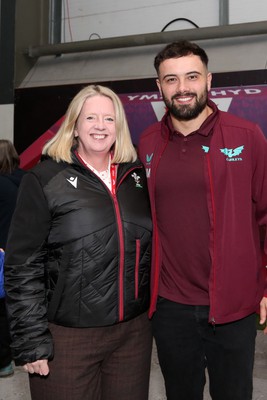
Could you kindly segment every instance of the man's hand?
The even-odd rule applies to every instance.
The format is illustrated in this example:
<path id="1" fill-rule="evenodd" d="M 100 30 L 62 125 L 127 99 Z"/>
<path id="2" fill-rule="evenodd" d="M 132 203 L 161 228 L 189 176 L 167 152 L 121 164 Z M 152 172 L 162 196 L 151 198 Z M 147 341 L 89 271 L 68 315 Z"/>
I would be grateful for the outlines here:
<path id="1" fill-rule="evenodd" d="M 32 363 L 28 363 L 23 366 L 23 369 L 27 372 L 31 374 L 36 373 L 40 375 L 44 375 L 45 376 L 49 374 L 48 360 L 46 359 L 42 359 L 44 360 L 38 360 Z"/>

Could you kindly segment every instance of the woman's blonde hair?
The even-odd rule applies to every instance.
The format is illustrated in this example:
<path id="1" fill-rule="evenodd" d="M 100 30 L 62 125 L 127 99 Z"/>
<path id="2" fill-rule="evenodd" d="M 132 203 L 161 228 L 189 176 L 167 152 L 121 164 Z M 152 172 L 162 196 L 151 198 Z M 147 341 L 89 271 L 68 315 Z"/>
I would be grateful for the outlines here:
<path id="1" fill-rule="evenodd" d="M 57 133 L 51 140 L 47 142 L 43 149 L 42 154 L 49 156 L 58 162 L 61 161 L 72 162 L 71 150 L 77 143 L 77 139 L 74 135 L 77 120 L 79 116 L 84 103 L 87 99 L 98 95 L 105 96 L 111 99 L 113 103 L 115 111 L 116 139 L 113 148 L 113 156 L 112 163 L 132 162 L 136 160 L 137 154 L 132 142 L 126 117 L 122 103 L 118 96 L 110 89 L 106 87 L 98 85 L 90 85 L 83 88 L 72 100 L 67 109 L 64 120 Z"/>

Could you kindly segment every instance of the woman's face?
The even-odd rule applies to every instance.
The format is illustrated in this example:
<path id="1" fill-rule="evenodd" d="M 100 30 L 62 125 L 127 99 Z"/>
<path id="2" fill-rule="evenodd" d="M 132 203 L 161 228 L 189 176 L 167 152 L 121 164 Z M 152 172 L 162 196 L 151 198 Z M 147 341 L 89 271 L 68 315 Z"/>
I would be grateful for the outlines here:
<path id="1" fill-rule="evenodd" d="M 104 155 L 109 152 L 116 139 L 116 130 L 115 111 L 113 103 L 111 99 L 105 96 L 97 95 L 87 99 L 84 103 L 76 124 L 75 136 L 78 136 L 78 151 L 80 155 L 90 157 L 90 155 L 96 156 L 97 155 Z"/>

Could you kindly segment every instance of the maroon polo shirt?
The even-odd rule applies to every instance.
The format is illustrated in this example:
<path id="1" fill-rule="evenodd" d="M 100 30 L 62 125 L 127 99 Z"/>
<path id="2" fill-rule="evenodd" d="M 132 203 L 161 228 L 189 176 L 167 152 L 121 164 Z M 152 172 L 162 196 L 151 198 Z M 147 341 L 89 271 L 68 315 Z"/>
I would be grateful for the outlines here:
<path id="1" fill-rule="evenodd" d="M 158 225 L 163 252 L 163 261 L 159 285 L 159 295 L 170 300 L 184 304 L 195 305 L 209 305 L 208 284 L 211 265 L 209 250 L 210 220 L 207 205 L 207 195 L 204 169 L 205 149 L 209 148 L 213 127 L 217 118 L 217 112 L 211 114 L 198 130 L 186 136 L 174 131 L 170 117 L 168 121 L 170 140 L 159 163 L 156 176 L 156 205 Z"/>

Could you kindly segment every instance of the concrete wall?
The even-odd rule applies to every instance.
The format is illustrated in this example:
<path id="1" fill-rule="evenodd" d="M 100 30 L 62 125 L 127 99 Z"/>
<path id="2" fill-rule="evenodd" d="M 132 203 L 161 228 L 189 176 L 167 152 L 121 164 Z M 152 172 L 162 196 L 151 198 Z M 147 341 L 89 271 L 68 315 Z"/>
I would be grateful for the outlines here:
<path id="1" fill-rule="evenodd" d="M 228 20 L 229 24 L 260 21 L 267 19 L 267 4 L 266 0 L 189 0 L 134 0 L 100 0 L 96 1 L 80 0 L 62 0 L 62 42 L 69 42 L 94 40 L 130 35 L 159 33 L 170 23 L 165 32 L 197 29 L 194 24 L 202 28 L 221 25 L 223 19 Z M 40 46 L 46 44 L 47 30 L 43 25 L 47 18 L 47 0 L 18 0 L 16 20 L 17 32 L 17 38 L 25 38 L 25 34 L 34 31 L 40 32 L 40 43 L 36 42 L 36 37 L 18 42 L 16 48 L 16 57 L 21 60 L 16 65 L 15 88 L 67 84 L 86 82 L 118 80 L 154 77 L 153 60 L 155 55 L 162 46 L 150 46 L 80 53 L 41 57 L 37 61 L 29 58 L 27 51 L 33 45 Z M 203 41 L 199 43 L 206 49 L 210 57 L 210 71 L 215 72 L 239 71 L 260 69 L 266 70 L 267 61 L 266 50 L 267 35 L 244 37 L 232 39 L 220 39 Z M 1 128 L 0 135 L 12 136 L 14 105 L 5 106 L 0 105 Z M 31 13 L 35 6 L 36 14 Z"/>
<path id="2" fill-rule="evenodd" d="M 187 38 L 186 32 L 191 35 L 195 35 L 194 40 L 198 42 L 201 29 L 209 27 L 219 27 L 223 21 L 228 21 L 229 25 L 260 21 L 267 16 L 267 0 L 223 0 L 145 0 L 101 0 L 97 1 L 79 0 L 62 0 L 62 43 L 71 44 L 87 42 L 96 43 L 100 39 L 109 39 L 121 37 L 130 37 L 134 35 L 154 35 L 160 33 L 167 24 L 173 21 L 164 32 L 175 33 L 175 38 L 179 39 L 181 34 Z M 94 51 L 74 52 L 65 54 L 40 57 L 19 87 L 45 86 L 88 82 L 133 79 L 154 77 L 153 60 L 156 54 L 163 45 L 121 48 Z M 267 36 L 267 20 L 266 31 L 264 35 L 229 38 L 217 38 L 199 42 L 207 51 L 210 58 L 210 71 L 215 72 L 224 72 L 266 69 L 267 59 L 266 48 Z M 195 23 L 200 29 L 195 28 Z"/>
<path id="3" fill-rule="evenodd" d="M 4 104 L 0 105 L 0 122 L 1 120 L 0 127 L 0 138 L 3 139 L 7 139 L 13 141 L 13 129 L 14 109 L 14 105 L 12 104 Z"/>
<path id="4" fill-rule="evenodd" d="M 179 0 L 174 1 L 172 0 L 101 0 L 97 1 L 79 0 L 63 0 L 62 41 L 68 42 L 75 41 L 137 34 L 159 32 L 170 22 L 175 19 L 184 18 L 188 19 L 200 27 L 215 26 L 220 24 L 220 12 L 228 3 L 229 23 L 232 24 L 246 22 L 252 22 L 264 20 L 267 16 L 267 4 L 266 0 Z M 171 30 L 184 29 L 192 27 L 191 23 L 180 20 L 175 22 L 166 29 Z"/>
<path id="5" fill-rule="evenodd" d="M 156 45 L 139 47 L 68 54 L 64 54 L 58 57 L 52 56 L 40 57 L 35 66 L 19 87 L 32 87 L 79 83 L 103 82 L 108 81 L 134 79 L 151 78 L 155 77 L 155 71 L 153 65 L 154 58 L 157 53 L 164 45 Z M 210 59 L 209 68 L 211 72 L 227 72 L 257 70 L 266 69 L 267 56 L 266 52 L 267 34 L 253 37 L 206 40 L 197 42 L 207 51 Z M 179 31 L 177 31 L 177 40 L 179 37 Z"/>

